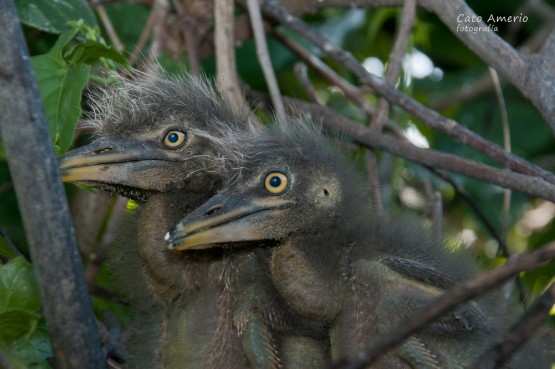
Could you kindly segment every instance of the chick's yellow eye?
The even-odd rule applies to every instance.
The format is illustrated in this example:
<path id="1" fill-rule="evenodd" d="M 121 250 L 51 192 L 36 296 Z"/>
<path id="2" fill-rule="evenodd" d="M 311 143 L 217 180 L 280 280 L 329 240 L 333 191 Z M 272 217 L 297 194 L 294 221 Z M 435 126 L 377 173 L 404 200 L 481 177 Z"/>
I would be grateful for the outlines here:
<path id="1" fill-rule="evenodd" d="M 164 145 L 165 145 L 170 148 L 175 148 L 179 147 L 183 145 L 186 139 L 186 135 L 184 132 L 177 130 L 171 130 L 166 133 L 166 134 L 163 141 Z"/>
<path id="2" fill-rule="evenodd" d="M 273 194 L 278 194 L 283 192 L 287 187 L 288 183 L 288 179 L 286 175 L 280 172 L 270 172 L 266 177 L 264 182 L 264 186 L 266 190 Z"/>

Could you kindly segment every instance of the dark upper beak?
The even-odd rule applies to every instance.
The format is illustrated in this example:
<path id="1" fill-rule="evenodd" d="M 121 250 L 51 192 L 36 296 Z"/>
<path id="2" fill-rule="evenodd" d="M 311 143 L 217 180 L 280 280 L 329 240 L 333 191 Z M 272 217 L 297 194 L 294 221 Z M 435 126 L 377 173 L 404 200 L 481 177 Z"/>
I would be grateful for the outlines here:
<path id="1" fill-rule="evenodd" d="M 155 160 L 159 165 L 161 160 L 167 162 L 177 160 L 168 156 L 166 152 L 155 144 L 150 142 L 142 142 L 129 138 L 125 139 L 102 139 L 71 151 L 62 156 L 60 160 L 61 175 L 64 182 L 100 183 L 121 184 L 136 187 L 142 187 L 136 183 L 142 179 L 136 173 L 144 170 L 153 165 Z"/>
<path id="2" fill-rule="evenodd" d="M 291 206 L 294 202 L 273 196 L 260 199 L 250 197 L 243 193 L 230 198 L 224 192 L 215 196 L 200 207 L 177 223 L 166 235 L 165 239 L 170 249 L 180 250 L 209 248 L 212 244 L 259 240 L 268 238 L 265 232 L 265 223 L 282 210 Z"/>

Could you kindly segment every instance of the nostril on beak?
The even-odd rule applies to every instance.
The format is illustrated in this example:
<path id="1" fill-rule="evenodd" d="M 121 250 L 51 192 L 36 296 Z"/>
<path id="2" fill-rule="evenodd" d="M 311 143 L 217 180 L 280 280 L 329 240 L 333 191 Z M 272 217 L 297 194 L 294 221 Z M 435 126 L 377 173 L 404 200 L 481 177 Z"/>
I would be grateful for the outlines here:
<path id="1" fill-rule="evenodd" d="M 206 211 L 204 215 L 206 216 L 210 216 L 218 212 L 223 206 L 224 205 L 219 204 L 214 206 L 213 207 Z"/>
<path id="2" fill-rule="evenodd" d="M 98 154 L 102 154 L 106 152 L 110 151 L 114 148 L 110 147 L 106 147 L 104 148 L 98 149 L 93 152 L 93 154 L 98 155 Z"/>

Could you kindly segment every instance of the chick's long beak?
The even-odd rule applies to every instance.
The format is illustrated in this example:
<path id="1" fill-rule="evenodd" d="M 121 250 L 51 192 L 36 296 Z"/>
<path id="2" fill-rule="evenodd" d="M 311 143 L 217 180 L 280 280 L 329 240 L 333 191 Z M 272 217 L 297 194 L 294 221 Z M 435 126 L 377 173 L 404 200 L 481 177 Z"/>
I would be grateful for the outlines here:
<path id="1" fill-rule="evenodd" d="M 232 198 L 228 198 L 223 194 L 218 194 L 199 208 L 184 218 L 167 233 L 165 237 L 169 249 L 182 250 L 211 248 L 214 244 L 267 239 L 263 222 L 275 216 L 281 211 L 291 206 L 294 202 L 275 197 L 260 199 L 247 199 L 245 195 Z"/>
<path id="2" fill-rule="evenodd" d="M 124 183 L 127 178 L 131 178 L 132 173 L 140 167 L 139 163 L 144 163 L 154 160 L 170 160 L 163 152 L 138 141 L 131 139 L 120 139 L 116 140 L 108 139 L 96 141 L 90 144 L 71 151 L 62 156 L 60 160 L 60 168 L 63 182 L 102 183 Z"/>

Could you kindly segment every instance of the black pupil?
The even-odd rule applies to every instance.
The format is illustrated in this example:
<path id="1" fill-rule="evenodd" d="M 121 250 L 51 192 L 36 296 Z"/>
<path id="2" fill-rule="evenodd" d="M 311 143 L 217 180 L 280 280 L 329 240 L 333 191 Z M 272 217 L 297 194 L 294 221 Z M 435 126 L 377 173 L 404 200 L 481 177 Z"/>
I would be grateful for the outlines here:
<path id="1" fill-rule="evenodd" d="M 281 185 L 282 181 L 278 176 L 273 176 L 270 180 L 269 182 L 270 186 L 274 187 L 275 188 L 279 187 Z"/>
<path id="2" fill-rule="evenodd" d="M 169 142 L 174 143 L 176 143 L 178 141 L 179 137 L 177 133 L 170 133 L 170 135 L 168 137 Z"/>

